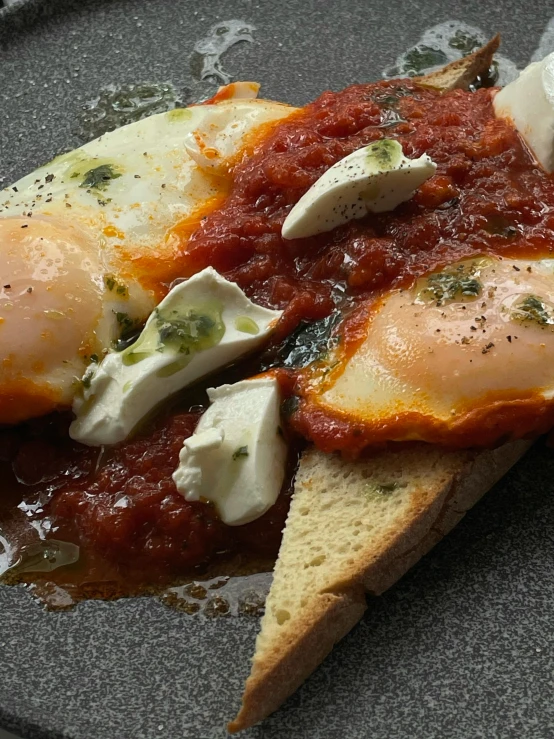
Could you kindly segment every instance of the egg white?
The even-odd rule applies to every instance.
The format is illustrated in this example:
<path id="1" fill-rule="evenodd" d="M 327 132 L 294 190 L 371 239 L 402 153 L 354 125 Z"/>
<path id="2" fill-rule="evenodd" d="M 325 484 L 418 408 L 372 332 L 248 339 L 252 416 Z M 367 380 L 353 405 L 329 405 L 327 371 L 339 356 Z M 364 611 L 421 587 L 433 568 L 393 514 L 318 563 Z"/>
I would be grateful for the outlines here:
<path id="1" fill-rule="evenodd" d="M 229 188 L 228 164 L 243 148 L 246 137 L 263 124 L 285 118 L 296 109 L 281 104 L 255 99 L 233 99 L 220 94 L 220 102 L 159 114 L 108 133 L 76 150 L 60 156 L 0 192 L 0 423 L 14 423 L 70 403 L 90 356 L 107 350 L 124 327 L 145 320 L 179 272 L 179 242 L 171 236 L 171 229 L 180 222 L 219 204 Z"/>
<path id="2" fill-rule="evenodd" d="M 448 430 L 459 426 L 471 413 L 474 426 L 487 417 L 497 403 L 543 398 L 546 405 L 554 396 L 554 268 L 552 260 L 518 260 L 485 257 L 448 267 L 446 272 L 455 273 L 458 267 L 469 269 L 482 286 L 478 295 L 457 295 L 452 299 L 441 300 L 429 290 L 428 278 L 420 279 L 411 290 L 394 290 L 376 307 L 368 320 L 366 337 L 350 357 L 331 357 L 330 364 L 339 363 L 318 382 L 314 383 L 308 395 L 320 406 L 338 412 L 366 429 L 369 440 L 437 440 L 437 428 L 441 431 L 445 443 L 452 442 Z M 535 320 L 520 309 L 530 297 L 540 300 L 544 308 L 544 321 Z M 518 432 L 508 425 L 497 432 Z M 479 429 L 473 436 L 478 443 Z"/>

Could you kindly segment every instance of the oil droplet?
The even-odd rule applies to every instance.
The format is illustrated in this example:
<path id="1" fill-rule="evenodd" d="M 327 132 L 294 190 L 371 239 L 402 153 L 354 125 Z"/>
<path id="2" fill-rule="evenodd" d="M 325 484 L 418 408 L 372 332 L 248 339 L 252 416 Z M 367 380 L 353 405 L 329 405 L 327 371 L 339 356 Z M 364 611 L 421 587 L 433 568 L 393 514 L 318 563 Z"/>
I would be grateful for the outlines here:
<path id="1" fill-rule="evenodd" d="M 200 40 L 195 44 L 193 53 L 191 57 L 191 69 L 193 76 L 200 80 L 210 79 L 215 82 L 223 84 L 229 84 L 233 76 L 223 69 L 221 62 L 222 55 L 235 45 L 242 42 L 253 43 L 254 41 L 252 34 L 256 29 L 253 25 L 237 19 L 233 19 L 215 24 L 208 31 L 205 37 Z"/>
<path id="2" fill-rule="evenodd" d="M 154 114 L 165 112 L 182 107 L 189 102 L 190 90 L 184 90 L 181 96 L 172 83 L 142 83 L 122 85 L 109 85 L 101 90 L 97 98 L 86 103 L 82 107 L 78 127 L 75 133 L 82 141 L 87 142 L 117 128 L 137 121 Z"/>
<path id="3" fill-rule="evenodd" d="M 218 577 L 207 580 L 198 580 L 188 584 L 168 588 L 161 596 L 161 600 L 164 604 L 190 614 L 198 614 L 208 618 L 235 616 L 249 616 L 258 617 L 262 615 L 266 598 L 271 582 L 272 576 L 271 572 L 260 572 L 246 575 Z"/>
<path id="4" fill-rule="evenodd" d="M 16 560 L 8 566 L 1 574 L 18 575 L 25 572 L 50 572 L 60 567 L 77 562 L 79 558 L 79 547 L 73 543 L 50 539 L 38 541 L 23 548 L 19 551 Z"/>

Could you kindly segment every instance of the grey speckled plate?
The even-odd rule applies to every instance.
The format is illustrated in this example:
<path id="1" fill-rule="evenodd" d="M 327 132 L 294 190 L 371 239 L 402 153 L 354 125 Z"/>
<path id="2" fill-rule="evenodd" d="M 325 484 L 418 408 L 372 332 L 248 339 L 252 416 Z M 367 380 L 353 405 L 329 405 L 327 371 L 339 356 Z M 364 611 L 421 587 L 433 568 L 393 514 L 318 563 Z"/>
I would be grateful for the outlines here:
<path id="1" fill-rule="evenodd" d="M 539 445 L 447 538 L 390 592 L 370 602 L 367 615 L 317 672 L 273 717 L 245 737 L 323 739 L 478 737 L 546 737 L 554 735 L 553 677 L 554 673 L 554 460 L 550 451 Z M 254 24 L 256 43 L 236 45 L 224 58 L 224 65 L 232 75 L 261 81 L 265 96 L 303 104 L 324 89 L 375 78 L 429 26 L 454 18 L 503 35 L 503 53 L 521 68 L 532 57 L 554 11 L 554 3 L 537 0 L 495 2 L 438 0 L 288 0 L 256 2 L 252 0 L 149 0 L 98 2 L 21 0 L 0 15 L 0 176 L 8 183 L 64 149 L 80 144 L 75 134 L 79 108 L 105 85 L 142 81 L 174 82 L 185 99 L 207 94 L 214 86 L 192 79 L 190 61 L 194 45 L 216 21 L 236 18 Z M 257 629 L 256 619 L 189 617 L 148 598 L 107 603 L 86 601 L 70 612 L 47 613 L 22 589 L 0 588 L 0 725 L 25 737 L 87 739 L 224 738 L 226 721 L 237 708 Z"/>

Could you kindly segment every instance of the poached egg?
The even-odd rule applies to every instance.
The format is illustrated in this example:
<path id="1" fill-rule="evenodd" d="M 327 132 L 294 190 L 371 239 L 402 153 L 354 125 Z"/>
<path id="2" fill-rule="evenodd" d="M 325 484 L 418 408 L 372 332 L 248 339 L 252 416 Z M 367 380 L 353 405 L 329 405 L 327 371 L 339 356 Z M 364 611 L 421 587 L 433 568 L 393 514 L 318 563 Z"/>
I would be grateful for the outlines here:
<path id="1" fill-rule="evenodd" d="M 197 222 L 224 199 L 230 185 L 229 167 L 260 126 L 286 118 L 296 110 L 286 105 L 254 99 L 258 85 L 237 82 L 220 92 L 214 103 L 157 114 L 107 134 L 42 166 L 0 193 L 0 423 L 14 423 L 70 405 L 91 356 L 101 356 L 124 331 L 141 324 L 167 292 L 169 284 L 180 275 L 180 241 L 172 235 L 172 228 L 186 220 Z"/>

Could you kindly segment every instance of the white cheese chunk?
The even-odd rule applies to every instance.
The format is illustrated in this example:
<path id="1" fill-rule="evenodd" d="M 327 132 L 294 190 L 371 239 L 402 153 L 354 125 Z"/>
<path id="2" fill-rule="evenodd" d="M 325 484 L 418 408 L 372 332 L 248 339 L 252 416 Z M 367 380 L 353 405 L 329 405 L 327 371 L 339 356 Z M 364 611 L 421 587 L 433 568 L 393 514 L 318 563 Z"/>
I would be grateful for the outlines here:
<path id="1" fill-rule="evenodd" d="M 121 352 L 110 352 L 99 365 L 92 364 L 83 380 L 83 395 L 75 400 L 73 408 L 76 418 L 70 427 L 70 437 L 91 446 L 117 443 L 125 439 L 140 421 L 160 402 L 202 377 L 227 365 L 241 356 L 259 347 L 268 337 L 282 312 L 269 310 L 253 304 L 237 285 L 223 278 L 212 267 L 206 269 L 173 288 L 152 313 L 137 341 Z"/>
<path id="2" fill-rule="evenodd" d="M 287 449 L 279 428 L 280 393 L 277 381 L 271 377 L 243 381 L 207 391 L 212 403 L 200 420 L 195 434 L 185 441 L 180 454 L 180 464 L 172 476 L 177 488 L 188 501 L 207 500 L 214 503 L 223 522 L 232 526 L 245 524 L 263 515 L 276 501 L 284 479 Z"/>
<path id="3" fill-rule="evenodd" d="M 336 163 L 320 177 L 291 210 L 282 226 L 282 236 L 286 239 L 304 238 L 329 231 L 351 220 L 362 218 L 369 212 L 379 213 L 392 210 L 401 203 L 411 198 L 418 187 L 435 173 L 436 165 L 426 154 L 412 160 L 405 157 L 400 144 L 393 139 L 383 139 L 358 150 Z"/>
<path id="4" fill-rule="evenodd" d="M 547 173 L 554 171 L 554 52 L 540 62 L 532 63 L 521 72 L 518 78 L 506 86 L 496 94 L 493 104 L 496 117 L 510 120 L 523 138 L 537 161 Z"/>

